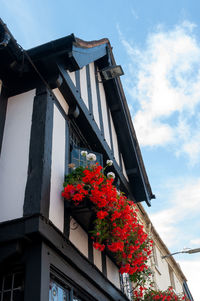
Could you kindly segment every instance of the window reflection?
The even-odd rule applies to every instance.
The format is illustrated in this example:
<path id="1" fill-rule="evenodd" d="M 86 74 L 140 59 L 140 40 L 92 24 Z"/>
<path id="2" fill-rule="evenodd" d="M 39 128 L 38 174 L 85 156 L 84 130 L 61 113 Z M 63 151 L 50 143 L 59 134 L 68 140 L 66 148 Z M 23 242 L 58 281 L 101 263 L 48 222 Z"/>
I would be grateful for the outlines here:
<path id="1" fill-rule="evenodd" d="M 129 280 L 129 275 L 126 273 L 122 274 L 120 274 L 120 277 L 121 289 L 126 296 L 131 300 L 132 300 L 132 287 L 130 279 Z"/>
<path id="2" fill-rule="evenodd" d="M 57 283 L 53 281 L 52 280 L 50 284 L 49 297 L 49 301 L 68 301 L 69 299 L 69 291 L 65 288 L 64 288 Z"/>
<path id="3" fill-rule="evenodd" d="M 92 164 L 99 163 L 102 167 L 103 163 L 103 158 L 102 154 L 92 151 L 88 149 L 84 148 L 73 147 L 73 149 L 71 151 L 71 162 L 69 163 L 73 163 L 75 166 L 76 167 L 82 166 L 85 167 L 88 165 L 88 160 L 87 162 L 86 157 L 82 156 L 81 155 L 81 151 L 87 151 L 89 153 L 94 153 L 96 156 L 96 162 L 92 162 Z"/>
<path id="4" fill-rule="evenodd" d="M 81 299 L 78 297 L 77 296 L 77 292 L 74 292 L 72 288 L 69 287 L 69 288 L 57 282 L 53 279 L 52 278 L 50 282 L 49 293 L 49 301 L 83 301 L 83 299 Z"/>

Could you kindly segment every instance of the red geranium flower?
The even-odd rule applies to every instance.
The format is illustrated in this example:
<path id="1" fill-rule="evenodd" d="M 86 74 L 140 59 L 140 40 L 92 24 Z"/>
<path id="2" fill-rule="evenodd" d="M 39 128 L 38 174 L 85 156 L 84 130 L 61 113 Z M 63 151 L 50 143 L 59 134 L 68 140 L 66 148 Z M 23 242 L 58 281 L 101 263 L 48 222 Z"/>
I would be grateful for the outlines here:
<path id="1" fill-rule="evenodd" d="M 100 219 L 104 219 L 108 214 L 108 212 L 104 211 L 98 211 L 97 213 L 97 217 Z"/>

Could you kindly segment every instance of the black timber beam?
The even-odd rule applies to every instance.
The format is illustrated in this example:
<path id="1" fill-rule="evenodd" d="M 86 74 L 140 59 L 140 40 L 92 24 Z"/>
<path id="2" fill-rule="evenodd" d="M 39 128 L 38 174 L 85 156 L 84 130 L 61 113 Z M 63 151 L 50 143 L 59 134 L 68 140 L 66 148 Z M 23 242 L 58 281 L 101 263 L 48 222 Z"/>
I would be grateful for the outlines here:
<path id="1" fill-rule="evenodd" d="M 104 86 L 106 94 L 106 97 L 111 113 L 119 142 L 120 147 L 123 157 L 127 173 L 129 180 L 132 193 L 134 197 L 136 203 L 139 202 L 145 201 L 149 207 L 151 205 L 150 200 L 152 197 L 149 193 L 143 176 L 143 172 L 141 166 L 138 156 L 137 147 L 138 147 L 136 138 L 134 137 L 133 132 L 130 125 L 130 121 L 127 115 L 127 109 L 125 106 L 123 98 L 120 91 L 120 88 L 116 79 L 115 79 L 104 82 Z"/>
<path id="2" fill-rule="evenodd" d="M 27 50 L 28 55 L 32 58 L 31 59 L 35 61 L 47 58 L 58 57 L 64 54 L 67 54 L 72 48 L 72 43 L 75 42 L 75 38 L 73 34 L 72 34 L 65 37 L 52 41 L 36 47 Z"/>
<path id="3" fill-rule="evenodd" d="M 41 89 L 37 88 L 37 94 L 34 99 L 31 132 L 29 152 L 29 158 L 28 175 L 25 192 L 24 207 L 24 216 L 40 213 L 48 218 L 49 214 L 50 190 L 51 166 L 52 141 L 53 123 L 53 99 L 49 92 L 46 88 L 42 87 Z"/>
<path id="4" fill-rule="evenodd" d="M 37 300 L 38 301 L 48 300 L 49 298 L 50 273 L 49 255 L 45 252 L 43 244 L 40 241 L 33 244 L 27 246 L 26 251 L 26 258 L 25 271 L 26 279 L 25 277 L 24 296 L 24 300 L 33 301 Z"/>

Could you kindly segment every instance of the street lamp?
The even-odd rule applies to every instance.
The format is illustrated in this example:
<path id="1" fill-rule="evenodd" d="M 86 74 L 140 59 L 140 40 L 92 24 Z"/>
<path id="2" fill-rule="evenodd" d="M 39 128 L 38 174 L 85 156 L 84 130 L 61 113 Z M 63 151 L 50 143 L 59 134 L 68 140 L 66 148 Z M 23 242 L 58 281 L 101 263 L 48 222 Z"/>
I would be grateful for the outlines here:
<path id="1" fill-rule="evenodd" d="M 184 253 L 191 254 L 200 252 L 200 248 L 196 248 L 194 249 L 190 249 L 184 250 L 177 252 L 162 256 L 161 258 L 163 259 L 174 255 L 177 254 Z"/>
<path id="2" fill-rule="evenodd" d="M 108 66 L 98 71 L 98 72 L 102 74 L 103 78 L 102 82 L 104 82 L 114 78 L 118 77 L 122 75 L 124 75 L 123 69 L 122 69 L 121 65 L 116 65 L 114 66 Z"/>

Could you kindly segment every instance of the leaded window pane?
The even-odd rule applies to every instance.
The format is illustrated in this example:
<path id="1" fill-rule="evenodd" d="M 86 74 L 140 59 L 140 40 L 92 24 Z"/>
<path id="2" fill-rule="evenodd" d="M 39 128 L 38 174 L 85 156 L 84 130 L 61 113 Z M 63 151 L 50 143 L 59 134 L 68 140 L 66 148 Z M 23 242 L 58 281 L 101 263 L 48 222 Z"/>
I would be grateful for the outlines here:
<path id="1" fill-rule="evenodd" d="M 21 272 L 13 272 L 15 273 L 11 273 L 3 275 L 0 276 L 0 300 L 3 301 L 23 301 L 24 299 L 24 274 Z"/>
<path id="2" fill-rule="evenodd" d="M 89 153 L 94 153 L 96 156 L 97 160 L 94 162 L 92 163 L 99 163 L 102 167 L 103 163 L 103 158 L 102 154 L 92 151 L 89 150 L 85 148 L 82 148 L 74 147 L 71 152 L 71 163 L 75 164 L 75 167 L 77 167 L 81 166 L 86 167 L 88 163 L 85 157 L 81 155 L 81 151 L 87 151 Z"/>

